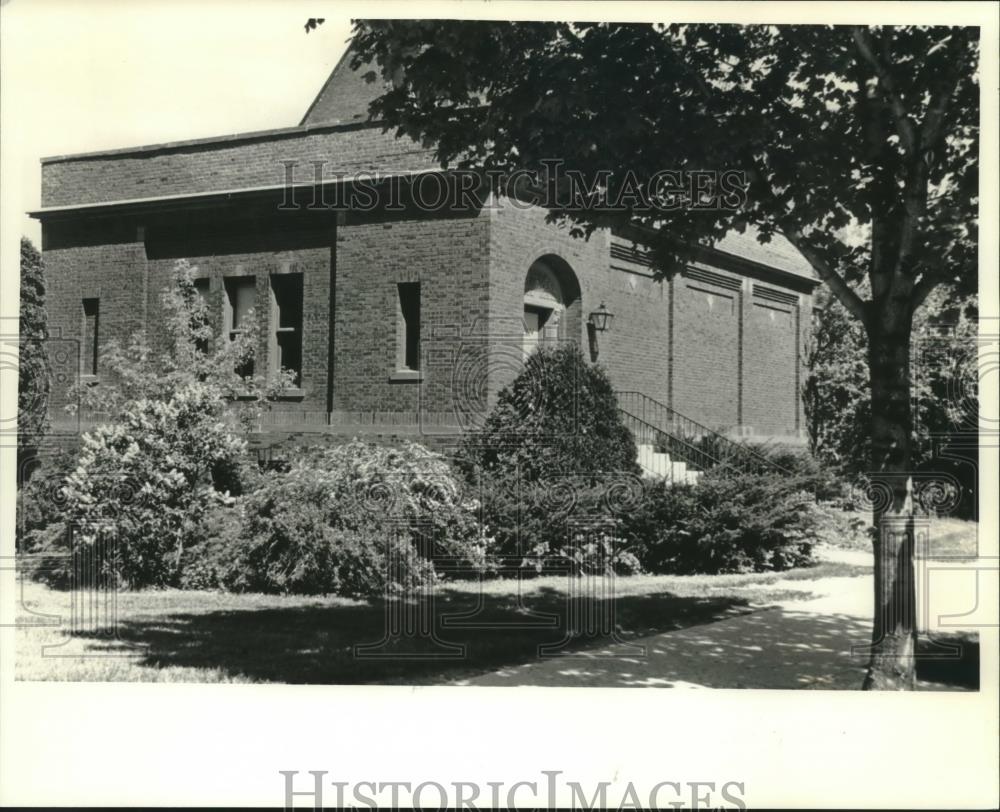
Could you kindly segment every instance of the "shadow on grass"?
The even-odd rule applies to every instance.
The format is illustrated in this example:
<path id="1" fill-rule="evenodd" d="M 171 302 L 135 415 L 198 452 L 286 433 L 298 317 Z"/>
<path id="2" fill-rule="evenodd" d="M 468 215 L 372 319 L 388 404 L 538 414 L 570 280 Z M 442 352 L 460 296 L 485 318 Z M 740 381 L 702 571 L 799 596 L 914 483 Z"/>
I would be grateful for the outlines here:
<path id="1" fill-rule="evenodd" d="M 741 598 L 681 597 L 667 593 L 598 599 L 571 598 L 559 590 L 544 587 L 523 596 L 479 594 L 444 588 L 420 602 L 384 602 L 268 608 L 169 613 L 161 617 L 122 618 L 117 629 L 119 640 L 146 647 L 140 664 L 160 668 L 174 666 L 215 669 L 256 681 L 305 684 L 442 684 L 669 687 L 690 684 L 721 688 L 860 688 L 864 661 L 850 655 L 850 647 L 868 642 L 871 626 L 851 616 L 817 614 L 776 608 L 755 611 Z M 978 688 L 978 649 L 965 645 L 962 660 L 937 660 L 922 664 L 921 679 L 961 688 Z"/>
<path id="2" fill-rule="evenodd" d="M 308 606 L 164 614 L 160 617 L 122 618 L 117 627 L 119 641 L 145 646 L 146 654 L 138 663 L 155 667 L 181 666 L 220 669 L 255 680 L 307 684 L 441 684 L 507 666 L 547 659 L 542 652 L 553 646 L 552 654 L 599 649 L 619 641 L 704 624 L 752 611 L 744 601 L 725 598 L 681 598 L 668 594 L 620 597 L 606 601 L 571 598 L 559 590 L 543 587 L 518 599 L 509 593 L 499 596 L 444 589 L 419 602 L 375 601 L 365 604 Z"/>

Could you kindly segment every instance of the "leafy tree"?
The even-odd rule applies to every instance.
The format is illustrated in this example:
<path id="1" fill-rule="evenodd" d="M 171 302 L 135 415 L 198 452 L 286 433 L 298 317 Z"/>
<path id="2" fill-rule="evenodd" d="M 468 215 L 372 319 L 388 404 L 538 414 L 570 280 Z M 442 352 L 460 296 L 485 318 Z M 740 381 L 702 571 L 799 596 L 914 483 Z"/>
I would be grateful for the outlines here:
<path id="1" fill-rule="evenodd" d="M 42 257 L 30 240 L 22 237 L 20 248 L 19 376 L 18 401 L 18 441 L 19 477 L 24 459 L 30 454 L 38 439 L 47 430 L 47 409 L 49 390 L 49 368 L 46 343 L 48 338 L 47 321 L 45 306 L 45 281 Z"/>
<path id="2" fill-rule="evenodd" d="M 876 616 L 865 688 L 911 689 L 916 638 L 913 559 L 910 347 L 914 314 L 936 286 L 946 281 L 962 292 L 974 289 L 977 243 L 979 86 L 977 29 L 936 27 L 759 26 L 429 21 L 361 21 L 355 26 L 353 66 L 373 65 L 390 86 L 369 108 L 385 127 L 433 145 L 441 165 L 479 169 L 545 171 L 551 159 L 562 159 L 564 176 L 574 171 L 594 186 L 548 201 L 555 219 L 569 220 L 582 235 L 598 227 L 633 223 L 646 228 L 659 271 L 670 274 L 702 242 L 751 225 L 763 243 L 780 233 L 798 249 L 867 335 L 871 402 L 872 478 L 885 497 L 876 501 Z M 745 195 L 728 195 L 721 176 L 698 176 L 700 170 L 743 172 Z M 855 290 L 863 277 L 871 293 L 865 300 Z M 636 194 L 651 184 L 667 194 Z"/>
<path id="3" fill-rule="evenodd" d="M 871 454 L 870 424 L 871 400 L 867 363 L 868 346 L 865 331 L 832 294 L 819 295 L 819 316 L 806 355 L 807 374 L 803 383 L 803 399 L 812 454 L 851 477 L 868 473 Z M 945 287 L 934 291 L 914 317 L 913 340 L 919 370 L 914 377 L 912 399 L 915 418 L 911 437 L 913 463 L 916 468 L 929 463 L 940 450 L 940 445 L 957 432 L 975 430 L 978 400 L 975 374 L 977 329 L 975 296 L 955 303 Z"/>
<path id="4" fill-rule="evenodd" d="M 207 306 L 194 284 L 195 269 L 184 259 L 175 264 L 172 281 L 161 294 L 165 345 L 162 349 L 151 346 L 144 330 L 136 332 L 123 342 L 111 337 L 100 349 L 102 375 L 98 385 L 80 384 L 72 390 L 70 411 L 79 403 L 83 408 L 112 416 L 130 402 L 140 399 L 167 401 L 182 387 L 199 383 L 210 383 L 217 399 L 231 405 L 239 401 L 241 406 L 236 412 L 246 427 L 252 425 L 264 402 L 270 400 L 292 385 L 293 375 L 287 369 L 269 377 L 241 375 L 251 364 L 259 338 L 259 326 L 252 310 L 248 315 L 245 328 L 231 341 L 220 340 L 214 334 Z"/>

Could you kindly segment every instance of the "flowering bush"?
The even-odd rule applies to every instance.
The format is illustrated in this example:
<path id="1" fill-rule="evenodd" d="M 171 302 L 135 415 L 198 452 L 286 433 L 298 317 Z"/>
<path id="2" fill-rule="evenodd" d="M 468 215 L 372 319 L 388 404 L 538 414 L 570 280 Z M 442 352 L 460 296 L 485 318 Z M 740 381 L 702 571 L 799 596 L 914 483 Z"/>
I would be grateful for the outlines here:
<path id="1" fill-rule="evenodd" d="M 78 386 L 77 398 L 83 407 L 108 415 L 107 421 L 82 437 L 82 449 L 59 491 L 61 517 L 34 531 L 34 549 L 39 552 L 65 551 L 70 541 L 91 547 L 104 570 L 131 588 L 179 584 L 188 546 L 201 540 L 203 519 L 212 506 L 228 504 L 253 478 L 246 460 L 246 443 L 241 434 L 255 420 L 256 410 L 288 384 L 287 373 L 264 380 L 241 377 L 238 372 L 251 359 L 260 333 L 251 317 L 235 341 L 216 341 L 206 307 L 194 284 L 195 269 L 182 259 L 175 264 L 173 279 L 161 296 L 166 351 L 153 353 L 142 331 L 123 343 L 111 338 L 101 349 L 101 376 L 98 384 Z M 237 394 L 247 406 L 236 412 L 232 407 Z"/>
<path id="2" fill-rule="evenodd" d="M 480 571 L 487 567 L 487 544 L 476 520 L 478 504 L 466 497 L 445 459 L 412 442 L 397 448 L 386 448 L 355 441 L 338 447 L 303 451 L 287 471 L 270 473 L 256 490 L 239 502 L 238 531 L 192 550 L 191 583 L 241 590 L 313 594 L 332 593 L 370 597 L 433 583 L 437 576 L 434 563 L 446 560 Z"/>
<path id="3" fill-rule="evenodd" d="M 95 544 L 108 551 L 102 565 L 131 588 L 176 584 L 185 545 L 195 537 L 207 507 L 228 497 L 215 489 L 215 478 L 235 470 L 246 451 L 246 442 L 231 432 L 222 418 L 223 404 L 214 388 L 206 384 L 190 384 L 177 390 L 168 400 L 139 399 L 125 404 L 114 423 L 104 424 L 83 436 L 79 458 L 65 485 L 67 516 L 78 543 Z"/>

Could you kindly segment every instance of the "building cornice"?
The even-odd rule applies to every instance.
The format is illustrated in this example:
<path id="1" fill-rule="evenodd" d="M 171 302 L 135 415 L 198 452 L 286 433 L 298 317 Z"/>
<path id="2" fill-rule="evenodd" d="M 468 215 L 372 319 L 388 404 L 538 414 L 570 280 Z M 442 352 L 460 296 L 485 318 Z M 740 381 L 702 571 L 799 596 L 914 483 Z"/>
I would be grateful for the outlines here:
<path id="1" fill-rule="evenodd" d="M 321 187 L 329 187 L 352 182 L 351 178 L 335 178 L 317 186 L 313 183 L 280 184 L 215 191 L 190 193 L 48 207 L 27 211 L 28 216 L 42 221 L 83 217 L 117 217 L 175 210 L 216 207 L 232 202 L 243 201 L 301 192 L 314 192 Z M 709 246 L 698 246 L 695 250 L 696 259 L 708 265 L 742 275 L 797 288 L 809 293 L 820 284 L 820 280 L 753 260 Z M 411 177 L 444 171 L 439 168 L 429 167 L 424 169 L 382 172 L 378 177 L 382 180 L 398 177 Z M 309 129 L 318 130 L 343 129 L 325 125 Z M 293 128 L 289 133 L 301 132 L 301 128 Z"/>
<path id="2" fill-rule="evenodd" d="M 227 202 L 252 198 L 274 196 L 279 194 L 305 192 L 352 182 L 355 178 L 345 177 L 334 177 L 318 186 L 314 183 L 280 184 L 215 191 L 183 193 L 179 194 L 47 207 L 27 211 L 30 217 L 40 220 L 78 216 L 117 216 L 156 210 L 164 210 L 212 206 Z M 413 170 L 388 171 L 380 173 L 377 179 L 382 180 L 398 177 L 412 177 L 442 171 L 435 168 Z"/>
<path id="3" fill-rule="evenodd" d="M 290 127 L 230 134 L 226 135 L 96 151 L 42 157 L 40 161 L 43 165 L 79 161 L 114 159 L 134 155 L 141 156 L 214 147 L 219 145 L 252 143 L 257 141 L 299 137 L 305 135 L 329 132 L 350 131 L 380 127 L 380 121 L 364 121 L 362 122 L 328 122 Z"/>

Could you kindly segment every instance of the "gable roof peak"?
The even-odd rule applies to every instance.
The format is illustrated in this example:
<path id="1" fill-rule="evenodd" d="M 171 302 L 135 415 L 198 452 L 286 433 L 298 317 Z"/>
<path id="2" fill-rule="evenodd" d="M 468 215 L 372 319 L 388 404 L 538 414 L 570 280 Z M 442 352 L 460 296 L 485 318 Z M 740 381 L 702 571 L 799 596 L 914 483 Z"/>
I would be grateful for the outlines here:
<path id="1" fill-rule="evenodd" d="M 351 66 L 353 52 L 349 45 L 301 120 L 300 126 L 315 124 L 352 123 L 361 123 L 369 120 L 368 108 L 370 103 L 385 91 L 386 85 L 379 77 L 377 66 L 371 63 L 365 64 L 354 70 Z M 375 81 L 367 81 L 365 76 L 374 71 L 376 75 Z"/>

